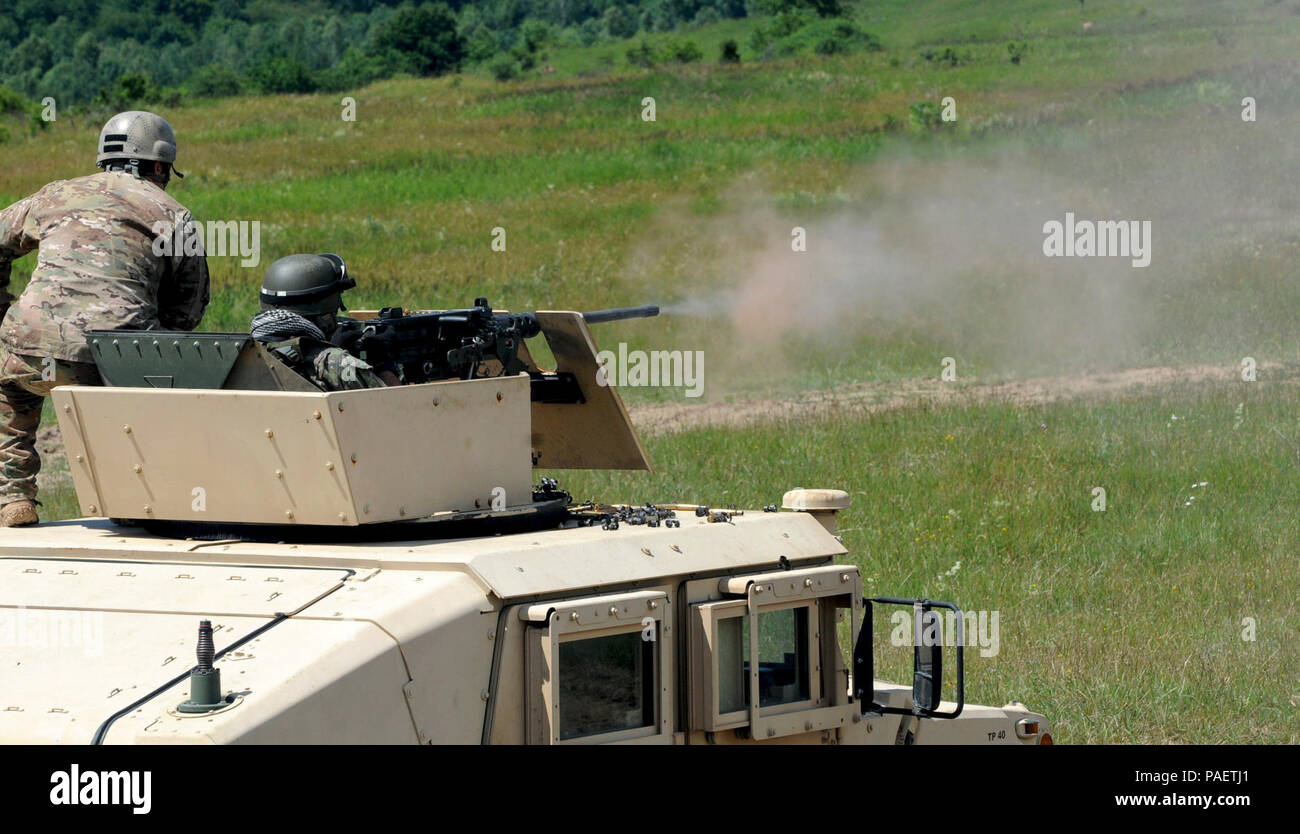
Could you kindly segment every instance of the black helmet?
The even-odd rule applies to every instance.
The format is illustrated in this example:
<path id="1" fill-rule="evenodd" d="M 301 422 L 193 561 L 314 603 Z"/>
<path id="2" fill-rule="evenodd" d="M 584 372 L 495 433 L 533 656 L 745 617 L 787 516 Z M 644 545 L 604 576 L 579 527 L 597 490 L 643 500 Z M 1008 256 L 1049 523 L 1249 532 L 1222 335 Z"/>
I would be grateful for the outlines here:
<path id="1" fill-rule="evenodd" d="M 356 281 L 348 273 L 344 260 L 336 254 L 324 253 L 316 255 L 304 254 L 289 255 L 274 262 L 267 270 L 260 294 L 263 308 L 278 308 L 305 315 L 324 314 L 346 309 L 342 302 L 341 293 L 356 286 Z"/>

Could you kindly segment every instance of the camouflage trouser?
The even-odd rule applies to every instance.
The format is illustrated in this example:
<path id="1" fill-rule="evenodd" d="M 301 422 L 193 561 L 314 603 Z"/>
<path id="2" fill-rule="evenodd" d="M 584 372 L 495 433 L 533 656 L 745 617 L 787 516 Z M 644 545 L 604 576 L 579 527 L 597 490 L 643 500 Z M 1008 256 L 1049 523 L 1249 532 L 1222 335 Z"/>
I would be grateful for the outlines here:
<path id="1" fill-rule="evenodd" d="M 53 387 L 69 384 L 96 385 L 103 384 L 94 363 L 65 362 L 41 357 L 15 354 L 0 346 L 0 505 L 21 499 L 34 499 L 37 491 L 36 480 L 41 464 L 36 448 L 36 435 L 45 398 Z"/>

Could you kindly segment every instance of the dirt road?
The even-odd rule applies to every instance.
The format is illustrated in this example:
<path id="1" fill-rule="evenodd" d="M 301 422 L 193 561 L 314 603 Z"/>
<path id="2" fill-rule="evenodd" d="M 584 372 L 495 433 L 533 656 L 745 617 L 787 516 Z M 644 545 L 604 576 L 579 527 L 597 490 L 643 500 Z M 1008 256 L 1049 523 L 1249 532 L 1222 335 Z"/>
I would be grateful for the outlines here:
<path id="1" fill-rule="evenodd" d="M 835 390 L 820 390 L 789 398 L 693 404 L 678 402 L 639 406 L 628 409 L 638 430 L 647 434 L 665 434 L 709 426 L 739 426 L 837 414 L 868 414 L 921 404 L 960 405 L 1000 401 L 1018 404 L 1042 404 L 1073 399 L 1137 396 L 1152 387 L 1174 383 L 1221 382 L 1241 381 L 1241 369 L 1237 366 L 1200 365 L 1183 367 L 1155 367 L 1070 376 L 1042 377 L 988 384 L 941 381 L 937 379 L 915 379 L 854 384 Z M 1295 379 L 1295 370 L 1287 371 L 1281 363 L 1265 363 L 1256 368 L 1257 379 Z"/>

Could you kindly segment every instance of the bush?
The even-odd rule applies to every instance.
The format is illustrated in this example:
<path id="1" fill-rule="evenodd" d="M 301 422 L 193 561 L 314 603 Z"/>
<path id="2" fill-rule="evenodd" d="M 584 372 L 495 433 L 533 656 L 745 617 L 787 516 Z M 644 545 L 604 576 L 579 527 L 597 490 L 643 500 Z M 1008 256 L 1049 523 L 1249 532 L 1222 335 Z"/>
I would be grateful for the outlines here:
<path id="1" fill-rule="evenodd" d="M 851 22 L 843 21 L 831 22 L 827 21 L 817 23 L 809 27 L 808 34 L 816 39 L 814 43 L 814 51 L 818 54 L 826 55 L 847 53 L 859 49 L 870 51 L 880 51 L 883 47 L 875 36 L 860 29 Z"/>
<path id="2" fill-rule="evenodd" d="M 833 38 L 823 38 L 816 43 L 814 47 L 814 52 L 820 55 L 826 55 L 841 54 L 848 51 L 846 45 L 840 40 Z"/>
<path id="3" fill-rule="evenodd" d="M 786 10 L 775 16 L 767 29 L 767 34 L 772 40 L 788 37 L 808 24 L 810 20 L 806 14 L 798 10 Z"/>
<path id="4" fill-rule="evenodd" d="M 307 66 L 297 59 L 278 57 L 267 59 L 252 69 L 247 76 L 247 84 L 253 91 L 264 94 L 309 93 L 315 91 L 318 87 L 316 80 Z"/>
<path id="5" fill-rule="evenodd" d="M 638 47 L 629 48 L 626 53 L 627 62 L 631 66 L 637 66 L 647 68 L 652 68 L 655 64 L 654 53 L 647 41 L 643 39 Z"/>
<path id="6" fill-rule="evenodd" d="M 728 40 L 721 44 L 720 52 L 719 63 L 728 64 L 726 63 L 739 64 L 741 60 L 738 45 L 735 40 Z"/>
<path id="7" fill-rule="evenodd" d="M 685 64 L 701 60 L 703 56 L 703 52 L 693 40 L 670 42 L 666 48 L 665 59 Z"/>
<path id="8" fill-rule="evenodd" d="M 691 26 L 695 28 L 719 22 L 721 20 L 721 16 L 716 8 L 706 5 L 699 9 L 692 21 Z"/>
<path id="9" fill-rule="evenodd" d="M 537 57 L 534 53 L 529 51 L 521 44 L 516 44 L 507 55 L 516 61 L 520 69 L 524 71 L 528 71 L 534 69 L 537 64 Z"/>
<path id="10" fill-rule="evenodd" d="M 466 56 L 466 42 L 458 31 L 455 18 L 446 4 L 438 3 L 412 7 L 402 7 L 375 35 L 371 53 L 381 57 L 392 69 L 425 76 L 439 75 L 459 69 Z"/>
<path id="11" fill-rule="evenodd" d="M 969 62 L 972 57 L 970 51 L 960 52 L 950 47 L 945 47 L 939 51 L 931 49 L 924 50 L 921 55 L 926 61 L 936 63 L 942 66 L 956 67 Z"/>
<path id="12" fill-rule="evenodd" d="M 174 106 L 180 102 L 180 94 L 173 90 L 164 90 L 153 85 L 149 77 L 142 73 L 123 73 L 109 86 L 100 90 L 95 99 L 95 103 L 112 109 L 121 110 L 131 109 L 144 104 L 154 102 Z"/>
<path id="13" fill-rule="evenodd" d="M 1027 44 L 1023 42 L 1009 42 L 1007 48 L 1010 62 L 1017 65 L 1020 64 L 1022 59 L 1027 51 Z"/>
<path id="14" fill-rule="evenodd" d="M 214 64 L 202 67 L 193 74 L 188 83 L 188 88 L 191 94 L 198 97 L 214 98 L 238 95 L 241 89 L 239 77 L 234 70 L 224 65 Z"/>
<path id="15" fill-rule="evenodd" d="M 939 105 L 935 102 L 926 100 L 913 103 L 910 107 L 911 118 L 914 126 L 926 131 L 936 130 L 943 124 Z"/>
<path id="16" fill-rule="evenodd" d="M 501 55 L 491 61 L 488 65 L 489 70 L 497 81 L 502 82 L 513 80 L 519 77 L 520 72 L 518 64 L 510 55 Z"/>
<path id="17" fill-rule="evenodd" d="M 32 105 L 29 101 L 20 94 L 4 86 L 0 86 L 0 113 L 9 114 L 15 114 L 27 112 Z"/>

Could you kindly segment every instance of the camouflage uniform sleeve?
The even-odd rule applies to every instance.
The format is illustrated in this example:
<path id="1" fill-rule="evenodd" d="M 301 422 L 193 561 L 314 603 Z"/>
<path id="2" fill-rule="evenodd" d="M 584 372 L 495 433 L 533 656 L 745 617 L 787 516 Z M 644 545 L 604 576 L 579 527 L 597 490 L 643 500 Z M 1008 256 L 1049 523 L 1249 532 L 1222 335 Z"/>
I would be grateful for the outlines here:
<path id="1" fill-rule="evenodd" d="M 387 386 L 369 364 L 353 356 L 340 348 L 328 348 L 317 354 L 312 360 L 314 375 L 327 390 L 348 390 L 383 387 Z"/>
<path id="2" fill-rule="evenodd" d="M 158 319 L 164 329 L 191 331 L 197 327 L 209 302 L 210 284 L 205 252 L 194 255 L 173 255 L 170 281 L 160 289 Z M 176 221 L 187 228 L 194 222 L 190 212 L 186 212 Z"/>
<path id="3" fill-rule="evenodd" d="M 39 241 L 30 235 L 27 226 L 28 215 L 40 193 L 15 203 L 0 212 L 0 318 L 5 313 L 13 300 L 13 296 L 9 289 L 12 261 L 29 253 L 37 248 Z"/>

